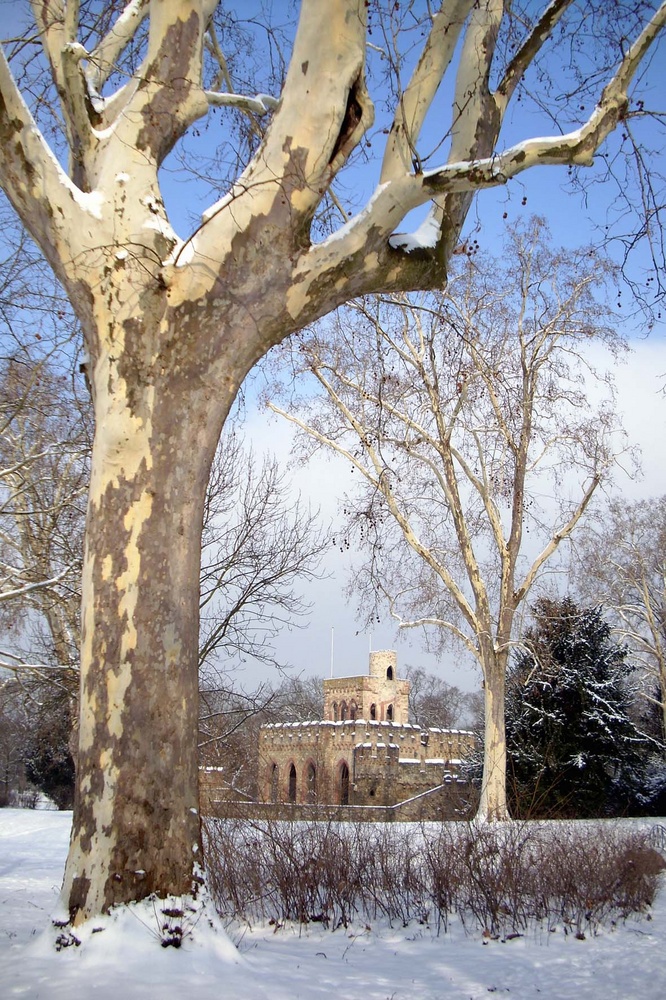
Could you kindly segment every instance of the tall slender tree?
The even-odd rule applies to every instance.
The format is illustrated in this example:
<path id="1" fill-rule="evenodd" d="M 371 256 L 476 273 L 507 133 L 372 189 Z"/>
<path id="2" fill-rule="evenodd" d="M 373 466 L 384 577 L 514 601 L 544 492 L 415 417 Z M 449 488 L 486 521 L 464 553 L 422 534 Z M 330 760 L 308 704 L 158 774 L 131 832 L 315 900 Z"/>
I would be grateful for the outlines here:
<path id="1" fill-rule="evenodd" d="M 594 339 L 616 352 L 623 345 L 603 300 L 604 268 L 589 249 L 553 251 L 550 236 L 538 218 L 508 234 L 501 257 L 474 252 L 450 272 L 447 292 L 423 297 L 372 299 L 339 313 L 334 332 L 326 327 L 299 339 L 295 358 L 306 385 L 290 412 L 280 411 L 308 434 L 312 448 L 323 445 L 343 456 L 360 475 L 362 488 L 345 500 L 354 542 L 366 556 L 353 578 L 367 609 L 386 604 L 401 628 L 427 627 L 437 635 L 463 644 L 482 669 L 485 701 L 484 775 L 478 815 L 489 820 L 506 817 L 504 709 L 505 681 L 517 613 L 549 561 L 577 527 L 600 484 L 610 481 L 621 440 L 607 375 L 596 373 L 604 401 L 591 405 L 585 378 L 594 379 L 587 352 Z"/>
<path id="2" fill-rule="evenodd" d="M 0 178 L 6 194 L 64 286 L 81 321 L 96 420 L 83 573 L 79 770 L 74 824 L 62 895 L 75 924 L 117 904 L 150 895 L 188 894 L 201 856 L 196 764 L 199 547 L 207 476 L 224 421 L 247 371 L 274 345 L 355 295 L 442 286 L 475 191 L 504 183 L 536 165 L 587 166 L 608 135 L 638 107 L 629 90 L 666 21 L 666 5 L 564 0 L 522 9 L 493 0 L 445 0 L 440 4 L 368 4 L 366 0 L 303 0 L 284 79 L 273 96 L 238 90 L 224 45 L 233 41 L 226 4 L 216 21 L 216 0 L 131 0 L 125 5 L 48 0 L 31 4 L 41 50 L 11 40 L 0 58 Z M 169 218 L 161 189 L 165 160 L 199 120 L 219 109 L 249 119 L 239 173 L 183 239 Z M 363 207 L 326 238 L 313 224 L 321 204 L 341 203 L 333 183 L 367 142 L 375 114 L 366 69 L 369 57 L 378 69 L 379 99 L 390 107 L 374 191 Z M 534 137 L 525 121 L 517 143 L 504 148 L 499 134 L 508 111 L 533 86 L 556 120 L 550 135 Z M 562 113 L 537 65 L 551 42 L 566 45 L 567 61 L 553 57 L 562 72 L 562 93 L 577 94 Z M 434 140 L 440 157 L 424 170 L 432 133 L 424 125 L 438 98 L 451 104 Z M 396 235 L 409 210 L 431 204 L 430 214 L 416 241 Z M 582 28 L 593 29 L 598 45 L 578 52 Z M 402 43 L 411 50 L 408 63 L 397 59 Z M 384 53 L 374 46 L 386 26 Z M 591 73 L 589 51 L 599 56 Z"/>

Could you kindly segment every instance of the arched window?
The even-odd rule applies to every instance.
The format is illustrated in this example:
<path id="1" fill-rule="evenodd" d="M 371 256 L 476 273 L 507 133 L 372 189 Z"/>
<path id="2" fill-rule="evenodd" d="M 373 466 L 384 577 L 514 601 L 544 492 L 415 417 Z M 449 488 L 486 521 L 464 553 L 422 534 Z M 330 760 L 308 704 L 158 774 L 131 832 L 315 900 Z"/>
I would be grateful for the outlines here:
<path id="1" fill-rule="evenodd" d="M 277 764 L 273 763 L 271 768 L 270 779 L 270 798 L 272 802 L 278 802 L 279 798 L 279 769 Z"/>
<path id="2" fill-rule="evenodd" d="M 391 722 L 393 721 L 394 713 L 393 705 L 389 704 L 386 711 L 386 717 L 387 721 Z"/>
<path id="3" fill-rule="evenodd" d="M 376 704 L 372 703 L 370 707 L 370 720 L 376 720 L 377 715 Z"/>
<path id="4" fill-rule="evenodd" d="M 349 769 L 346 761 L 341 763 L 339 773 L 339 796 L 341 805 L 349 805 Z"/>
<path id="5" fill-rule="evenodd" d="M 289 802 L 296 803 L 296 769 L 294 764 L 292 763 L 289 768 L 288 797 Z"/>
<path id="6" fill-rule="evenodd" d="M 314 764 L 310 762 L 307 768 L 306 778 L 307 786 L 307 801 L 313 804 L 316 800 L 316 769 Z"/>
<path id="7" fill-rule="evenodd" d="M 338 721 L 338 703 L 334 702 L 332 707 L 333 711 L 333 721 Z"/>
<path id="8" fill-rule="evenodd" d="M 394 678 L 394 675 L 393 666 L 389 666 L 387 669 L 386 678 L 387 680 L 391 680 L 391 682 Z"/>
<path id="9" fill-rule="evenodd" d="M 355 721 L 357 717 L 357 713 L 358 709 L 355 700 L 352 700 L 349 707 L 350 719 L 353 721 Z"/>
<path id="10" fill-rule="evenodd" d="M 345 721 L 347 718 L 348 709 L 347 704 L 344 700 L 340 707 L 340 717 L 341 721 Z"/>

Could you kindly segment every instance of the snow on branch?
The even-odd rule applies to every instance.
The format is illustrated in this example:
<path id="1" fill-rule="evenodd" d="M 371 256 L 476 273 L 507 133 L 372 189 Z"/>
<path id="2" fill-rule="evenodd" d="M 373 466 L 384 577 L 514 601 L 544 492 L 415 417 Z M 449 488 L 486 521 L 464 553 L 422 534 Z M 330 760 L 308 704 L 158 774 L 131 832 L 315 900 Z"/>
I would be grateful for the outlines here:
<path id="1" fill-rule="evenodd" d="M 91 94 L 99 95 L 106 81 L 113 70 L 120 55 L 132 40 L 149 11 L 150 0 L 130 0 L 105 36 L 88 56 L 88 63 L 85 74 Z"/>
<path id="2" fill-rule="evenodd" d="M 24 596 L 29 593 L 41 589 L 45 589 L 54 585 L 59 582 L 71 571 L 71 567 L 68 566 L 55 576 L 47 580 L 42 580 L 27 584 L 9 591 L 0 591 L 0 603 Z"/>
<path id="3" fill-rule="evenodd" d="M 449 193 L 468 193 L 481 189 L 502 185 L 525 170 L 539 165 L 592 165 L 596 151 L 626 114 L 628 102 L 628 88 L 645 54 L 666 24 L 666 2 L 662 4 L 624 56 L 615 74 L 602 91 L 598 104 L 584 125 L 564 135 L 535 137 L 524 140 L 499 153 L 476 159 L 460 159 L 421 173 L 404 173 L 380 184 L 365 209 L 341 230 L 322 245 L 327 247 L 332 241 L 341 240 L 340 253 L 346 253 L 365 240 L 372 230 L 382 232 L 393 248 L 410 252 L 430 249 L 436 245 L 435 226 L 440 222 L 437 214 L 430 216 L 422 230 L 412 234 L 395 234 L 395 221 L 429 200 L 436 200 Z M 542 44 L 548 22 L 552 30 L 553 20 L 559 17 L 567 4 L 560 2 L 549 7 L 550 20 L 542 19 L 542 31 L 536 31 L 530 51 L 533 57 L 534 44 Z M 508 77 L 502 83 L 508 95 L 512 85 Z"/>
<path id="4" fill-rule="evenodd" d="M 258 94 L 253 97 L 229 92 L 206 91 L 205 96 L 211 106 L 236 108 L 240 110 L 261 115 L 266 114 L 278 107 L 279 101 L 270 95 L 264 94 Z"/>
<path id="5" fill-rule="evenodd" d="M 52 244 L 53 217 L 58 213 L 58 225 L 64 231 L 71 232 L 81 228 L 83 213 L 74 195 L 74 186 L 50 149 L 35 122 L 17 86 L 3 50 L 0 45 L 0 127 L 4 139 L 0 146 L 0 172 L 3 188 L 24 223 L 43 248 Z"/>
<path id="6" fill-rule="evenodd" d="M 434 15 L 431 31 L 408 85 L 398 101 L 390 135 L 387 141 L 381 175 L 381 182 L 389 180 L 411 169 L 415 155 L 415 141 L 419 134 L 429 108 L 452 58 L 467 16 L 474 0 L 454 0 Z"/>

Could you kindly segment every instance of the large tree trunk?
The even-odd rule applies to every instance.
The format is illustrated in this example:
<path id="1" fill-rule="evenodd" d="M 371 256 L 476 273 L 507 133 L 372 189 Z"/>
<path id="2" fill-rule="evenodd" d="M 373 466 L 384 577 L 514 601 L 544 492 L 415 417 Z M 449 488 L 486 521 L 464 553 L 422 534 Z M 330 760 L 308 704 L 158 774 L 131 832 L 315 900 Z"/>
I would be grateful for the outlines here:
<path id="1" fill-rule="evenodd" d="M 492 821 L 509 819 L 506 798 L 506 746 L 505 723 L 506 654 L 497 654 L 488 648 L 484 652 L 484 690 L 485 710 L 484 763 L 481 796 L 477 816 L 481 820 Z"/>
<path id="2" fill-rule="evenodd" d="M 198 712 L 198 588 L 202 514 L 209 469 L 226 409 L 194 379 L 186 390 L 178 376 L 151 380 L 157 374 L 120 378 L 121 364 L 112 359 L 98 366 L 94 383 L 96 420 L 83 581 L 81 673 L 81 718 L 73 833 L 62 895 L 74 925 L 123 901 L 141 899 L 154 892 L 160 896 L 193 894 L 200 853 L 197 752 Z"/>

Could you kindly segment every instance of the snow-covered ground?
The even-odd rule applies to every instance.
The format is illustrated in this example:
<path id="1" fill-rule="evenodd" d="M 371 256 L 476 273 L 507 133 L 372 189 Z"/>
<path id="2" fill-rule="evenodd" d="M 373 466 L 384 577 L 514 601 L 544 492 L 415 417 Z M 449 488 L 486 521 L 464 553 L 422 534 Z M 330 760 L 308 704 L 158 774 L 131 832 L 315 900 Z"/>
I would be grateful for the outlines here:
<path id="1" fill-rule="evenodd" d="M 82 947 L 55 952 L 49 916 L 55 911 L 72 816 L 57 812 L 2 809 L 0 813 L 0 998 L 18 997 L 27 1000 L 130 1000 L 155 997 L 163 1000 L 312 1000 L 325 997 L 351 1000 L 480 1000 L 492 993 L 525 1000 L 662 1000 L 666 995 L 666 884 L 656 901 L 651 920 L 634 921 L 581 941 L 560 932 L 540 933 L 504 942 L 466 936 L 459 926 L 438 939 L 428 928 L 359 927 L 331 932 L 312 926 L 306 929 L 229 928 L 238 948 L 223 935 L 198 929 L 194 944 L 186 942 L 180 950 L 161 948 L 150 912 L 123 911 L 99 933 L 91 934 Z"/>

